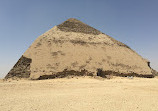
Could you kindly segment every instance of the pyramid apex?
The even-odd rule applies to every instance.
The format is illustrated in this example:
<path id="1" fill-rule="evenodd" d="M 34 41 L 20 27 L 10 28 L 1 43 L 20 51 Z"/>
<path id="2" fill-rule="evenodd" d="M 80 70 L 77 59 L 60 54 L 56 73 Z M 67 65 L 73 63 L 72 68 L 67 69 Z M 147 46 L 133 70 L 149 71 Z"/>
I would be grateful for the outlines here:
<path id="1" fill-rule="evenodd" d="M 75 23 L 86 24 L 81 21 L 75 18 L 70 18 L 68 19 L 62 23 L 62 24 L 66 22 L 69 23 L 67 22 L 71 23 Z"/>
<path id="2" fill-rule="evenodd" d="M 61 31 L 70 32 L 83 33 L 88 34 L 92 34 L 97 35 L 101 34 L 101 32 L 94 28 L 84 23 L 79 20 L 78 20 L 75 18 L 70 18 L 68 19 L 64 22 L 61 24 L 57 25 L 57 26 Z"/>
<path id="3" fill-rule="evenodd" d="M 81 21 L 75 18 L 70 18 L 65 21 L 77 22 L 81 22 Z"/>

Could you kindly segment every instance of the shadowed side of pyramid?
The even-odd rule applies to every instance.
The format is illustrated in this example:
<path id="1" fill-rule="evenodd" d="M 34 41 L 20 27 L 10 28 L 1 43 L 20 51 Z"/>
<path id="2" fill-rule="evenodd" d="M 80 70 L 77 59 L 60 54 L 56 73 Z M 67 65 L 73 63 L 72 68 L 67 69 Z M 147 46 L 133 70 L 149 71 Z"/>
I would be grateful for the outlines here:
<path id="1" fill-rule="evenodd" d="M 22 78 L 29 78 L 31 73 L 30 69 L 30 65 L 32 61 L 32 59 L 22 56 L 14 66 L 9 72 L 5 78 L 7 78 L 5 79 L 15 77 Z"/>
<path id="2" fill-rule="evenodd" d="M 125 76 L 149 77 L 155 77 L 148 61 L 143 58 L 130 48 L 126 45 L 105 34 L 86 24 L 76 19 L 71 18 L 61 24 L 54 27 L 37 38 L 33 43 L 22 56 L 19 60 L 6 76 L 5 79 L 16 77 L 20 78 L 39 79 L 44 79 L 53 78 L 60 77 L 58 78 L 65 77 L 70 75 L 81 76 L 85 75 L 90 76 L 99 76 L 106 77 L 106 75 Z"/>

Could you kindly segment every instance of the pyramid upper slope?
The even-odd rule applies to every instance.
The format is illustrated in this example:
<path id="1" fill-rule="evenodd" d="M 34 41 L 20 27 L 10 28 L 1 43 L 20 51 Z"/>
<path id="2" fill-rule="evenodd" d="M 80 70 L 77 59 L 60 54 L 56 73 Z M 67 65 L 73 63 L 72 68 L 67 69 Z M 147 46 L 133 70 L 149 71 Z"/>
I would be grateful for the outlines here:
<path id="1" fill-rule="evenodd" d="M 78 20 L 74 18 L 71 18 L 67 20 L 61 24 L 57 26 L 61 31 L 70 32 L 76 32 L 90 34 L 98 35 L 102 33 L 101 32 L 94 28 Z"/>

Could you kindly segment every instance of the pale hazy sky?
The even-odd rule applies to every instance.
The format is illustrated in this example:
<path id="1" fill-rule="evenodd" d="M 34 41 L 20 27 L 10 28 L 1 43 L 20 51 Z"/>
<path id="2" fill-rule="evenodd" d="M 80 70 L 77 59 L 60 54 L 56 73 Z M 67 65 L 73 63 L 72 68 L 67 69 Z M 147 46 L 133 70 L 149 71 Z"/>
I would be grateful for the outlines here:
<path id="1" fill-rule="evenodd" d="M 151 61 L 151 65 L 154 69 L 158 70 L 158 0 L 0 0 L 0 78 L 4 77 L 13 66 L 17 62 L 20 57 L 32 43 L 37 37 L 56 25 L 57 25 L 69 18 L 76 18 L 105 33 L 122 42 L 126 44 L 136 51 L 139 54 L 150 61 Z"/>

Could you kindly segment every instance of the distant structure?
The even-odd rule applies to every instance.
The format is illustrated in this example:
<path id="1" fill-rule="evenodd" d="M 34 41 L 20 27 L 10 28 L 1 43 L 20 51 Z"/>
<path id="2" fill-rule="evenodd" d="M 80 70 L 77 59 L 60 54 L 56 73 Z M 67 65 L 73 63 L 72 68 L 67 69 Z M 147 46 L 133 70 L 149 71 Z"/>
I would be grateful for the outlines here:
<path id="1" fill-rule="evenodd" d="M 92 76 L 95 75 L 104 77 L 107 75 L 123 76 L 127 76 L 150 77 L 150 78 L 155 76 L 152 74 L 152 70 L 150 67 L 150 62 L 146 60 L 139 55 L 134 51 L 124 44 L 105 34 L 74 18 L 71 18 L 61 24 L 54 27 L 37 38 L 34 42 L 22 56 L 19 60 L 6 76 L 6 79 L 15 77 L 19 78 L 40 79 L 44 79 L 60 77 L 64 77 L 70 75 L 88 75 Z"/>

